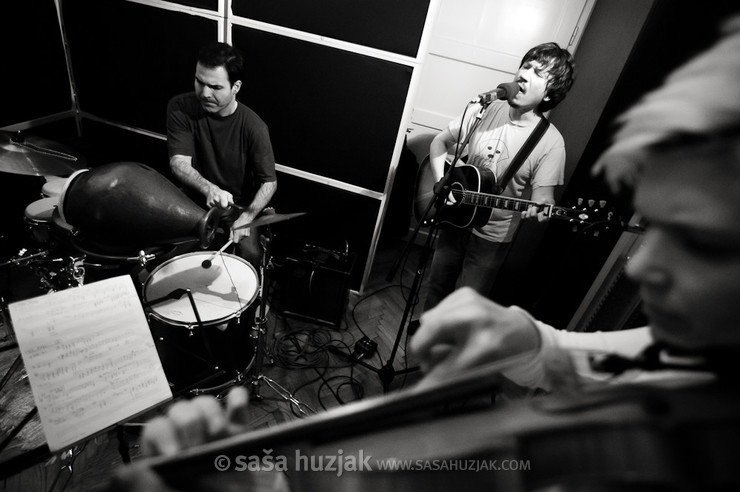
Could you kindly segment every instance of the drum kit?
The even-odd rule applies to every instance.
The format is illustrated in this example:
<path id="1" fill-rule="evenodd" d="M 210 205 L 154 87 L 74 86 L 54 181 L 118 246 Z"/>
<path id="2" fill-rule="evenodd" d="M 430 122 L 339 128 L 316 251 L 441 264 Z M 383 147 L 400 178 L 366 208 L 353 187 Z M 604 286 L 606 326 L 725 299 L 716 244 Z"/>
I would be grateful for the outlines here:
<path id="1" fill-rule="evenodd" d="M 221 393 L 233 385 L 251 383 L 257 391 L 261 374 L 266 316 L 266 302 L 263 291 L 270 262 L 271 225 L 303 214 L 267 214 L 242 227 L 259 228 L 263 252 L 259 269 L 238 256 L 220 250 L 208 251 L 219 229 L 219 221 L 234 211 L 215 208 L 206 212 L 164 176 L 146 165 L 132 162 L 118 162 L 87 169 L 83 158 L 56 143 L 35 137 L 0 133 L 0 172 L 41 176 L 45 178 L 40 198 L 26 206 L 24 220 L 33 244 L 5 262 L 0 262 L 0 267 L 28 266 L 38 279 L 42 292 L 49 293 L 117 275 L 130 274 L 139 289 L 142 303 L 166 374 L 175 394 Z"/>

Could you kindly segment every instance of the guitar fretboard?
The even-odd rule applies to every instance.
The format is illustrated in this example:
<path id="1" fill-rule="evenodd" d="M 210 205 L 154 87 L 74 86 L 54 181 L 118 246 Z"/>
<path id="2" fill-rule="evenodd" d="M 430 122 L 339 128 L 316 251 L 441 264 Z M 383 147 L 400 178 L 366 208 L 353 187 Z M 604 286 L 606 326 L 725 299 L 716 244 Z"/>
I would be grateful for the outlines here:
<path id="1" fill-rule="evenodd" d="M 493 195 L 470 191 L 460 190 L 453 190 L 452 192 L 455 199 L 461 201 L 465 204 L 487 208 L 495 208 L 523 212 L 527 210 L 532 206 L 536 206 L 540 211 L 544 211 L 549 216 L 551 215 L 553 206 L 548 204 L 538 204 L 532 201 L 497 195 Z"/>

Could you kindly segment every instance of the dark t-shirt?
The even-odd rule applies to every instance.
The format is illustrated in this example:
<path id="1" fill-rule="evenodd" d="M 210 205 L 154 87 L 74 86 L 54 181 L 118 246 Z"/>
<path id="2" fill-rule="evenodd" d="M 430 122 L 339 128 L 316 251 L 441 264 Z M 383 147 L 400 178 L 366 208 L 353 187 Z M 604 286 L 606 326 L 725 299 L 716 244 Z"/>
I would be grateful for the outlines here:
<path id="1" fill-rule="evenodd" d="M 236 203 L 247 204 L 251 201 L 256 191 L 263 182 L 276 181 L 275 161 L 267 125 L 256 113 L 239 101 L 235 113 L 225 117 L 214 116 L 203 110 L 194 93 L 187 93 L 172 97 L 167 108 L 167 142 L 169 158 L 175 155 L 191 156 L 193 167 L 206 179 L 232 194 Z"/>

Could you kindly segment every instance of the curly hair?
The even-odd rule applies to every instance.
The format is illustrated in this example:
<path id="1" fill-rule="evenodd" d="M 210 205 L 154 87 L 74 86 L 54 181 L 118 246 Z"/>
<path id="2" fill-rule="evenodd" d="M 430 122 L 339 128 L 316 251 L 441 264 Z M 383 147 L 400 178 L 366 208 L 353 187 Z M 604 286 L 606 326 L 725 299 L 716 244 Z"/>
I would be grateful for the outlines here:
<path id="1" fill-rule="evenodd" d="M 563 100 L 575 81 L 575 62 L 572 54 L 554 42 L 548 42 L 536 46 L 531 49 L 523 56 L 520 67 L 529 62 L 535 61 L 543 67 L 541 71 L 548 74 L 547 91 L 548 100 L 543 100 L 538 107 L 539 111 L 543 113 L 552 109 Z"/>

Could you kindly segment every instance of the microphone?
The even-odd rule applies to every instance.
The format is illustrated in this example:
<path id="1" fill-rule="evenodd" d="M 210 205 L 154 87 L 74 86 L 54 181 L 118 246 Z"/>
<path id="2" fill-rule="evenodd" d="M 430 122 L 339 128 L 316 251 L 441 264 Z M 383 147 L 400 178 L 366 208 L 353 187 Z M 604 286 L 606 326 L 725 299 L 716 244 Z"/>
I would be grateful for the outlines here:
<path id="1" fill-rule="evenodd" d="M 505 83 L 499 84 L 496 89 L 479 94 L 476 98 L 471 101 L 473 103 L 479 103 L 485 106 L 489 105 L 492 102 L 499 99 L 508 100 L 516 96 L 516 95 L 520 90 L 519 84 L 513 82 Z"/>

